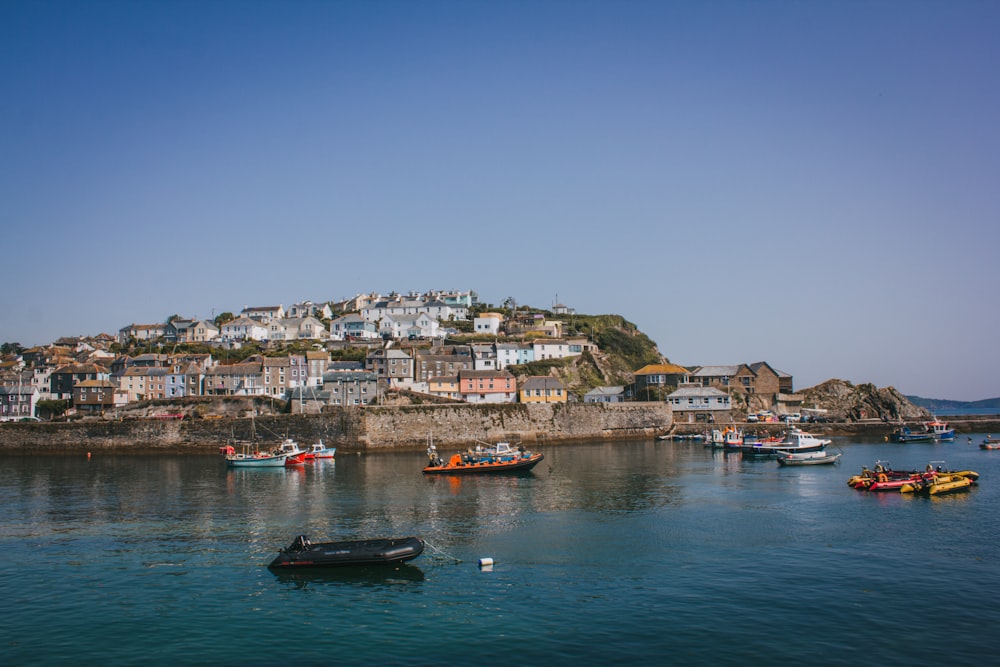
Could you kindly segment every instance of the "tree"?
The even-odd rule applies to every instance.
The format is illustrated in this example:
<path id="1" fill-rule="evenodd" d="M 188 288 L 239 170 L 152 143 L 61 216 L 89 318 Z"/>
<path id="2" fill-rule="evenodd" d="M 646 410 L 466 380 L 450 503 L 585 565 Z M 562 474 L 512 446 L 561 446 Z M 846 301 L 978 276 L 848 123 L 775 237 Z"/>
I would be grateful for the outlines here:
<path id="1" fill-rule="evenodd" d="M 226 323 L 231 321 L 235 319 L 233 313 L 227 311 L 219 314 L 213 321 L 216 327 L 220 327 Z"/>
<path id="2" fill-rule="evenodd" d="M 7 355 L 20 355 L 24 349 L 18 342 L 4 342 L 0 347 L 0 354 Z"/>
<path id="3" fill-rule="evenodd" d="M 39 417 L 46 419 L 50 419 L 58 417 L 64 414 L 70 407 L 72 401 L 59 399 L 51 400 L 39 400 L 36 405 L 36 411 Z"/>

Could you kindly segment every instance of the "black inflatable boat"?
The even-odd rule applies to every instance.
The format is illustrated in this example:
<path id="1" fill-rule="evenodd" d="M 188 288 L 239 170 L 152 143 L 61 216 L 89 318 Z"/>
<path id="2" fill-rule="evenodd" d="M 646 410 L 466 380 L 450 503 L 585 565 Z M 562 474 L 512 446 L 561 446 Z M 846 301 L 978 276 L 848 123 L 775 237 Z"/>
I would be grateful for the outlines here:
<path id="1" fill-rule="evenodd" d="M 402 563 L 417 557 L 424 551 L 424 542 L 416 537 L 376 539 L 319 543 L 311 543 L 306 535 L 299 535 L 289 547 L 281 549 L 278 556 L 267 566 L 272 569 L 284 571 L 312 568 Z"/>

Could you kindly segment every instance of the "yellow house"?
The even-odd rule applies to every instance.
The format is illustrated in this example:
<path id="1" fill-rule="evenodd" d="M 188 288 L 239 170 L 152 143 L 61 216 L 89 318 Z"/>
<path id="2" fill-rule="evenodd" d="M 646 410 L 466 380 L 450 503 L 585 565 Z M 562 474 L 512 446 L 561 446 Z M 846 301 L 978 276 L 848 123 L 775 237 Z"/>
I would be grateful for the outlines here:
<path id="1" fill-rule="evenodd" d="M 448 377 L 432 377 L 428 379 L 428 393 L 436 396 L 459 400 L 463 398 L 460 390 L 459 381 L 457 376 L 450 376 Z"/>
<path id="2" fill-rule="evenodd" d="M 553 377 L 545 376 L 532 376 L 519 388 L 519 402 L 524 403 L 567 403 L 567 393 L 559 380 Z"/>

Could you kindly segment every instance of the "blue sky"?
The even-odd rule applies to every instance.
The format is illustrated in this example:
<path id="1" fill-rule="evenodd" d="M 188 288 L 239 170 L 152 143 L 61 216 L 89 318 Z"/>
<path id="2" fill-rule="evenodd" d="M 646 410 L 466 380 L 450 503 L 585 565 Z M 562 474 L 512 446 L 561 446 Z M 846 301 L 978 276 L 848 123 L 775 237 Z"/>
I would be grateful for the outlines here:
<path id="1" fill-rule="evenodd" d="M 520 2 L 142 2 L 11 2 L 0 3 L 0 212 L 7 285 L 0 293 L 0 340 L 30 345 L 183 315 L 205 317 L 245 306 L 340 298 L 375 290 L 475 289 L 484 302 L 550 306 L 557 300 L 584 313 L 618 313 L 635 322 L 673 363 L 711 365 L 763 361 L 794 375 L 799 389 L 836 377 L 930 397 L 970 400 L 1000 396 L 996 265 L 1000 202 L 1000 2 L 602 2 L 585 0 Z"/>

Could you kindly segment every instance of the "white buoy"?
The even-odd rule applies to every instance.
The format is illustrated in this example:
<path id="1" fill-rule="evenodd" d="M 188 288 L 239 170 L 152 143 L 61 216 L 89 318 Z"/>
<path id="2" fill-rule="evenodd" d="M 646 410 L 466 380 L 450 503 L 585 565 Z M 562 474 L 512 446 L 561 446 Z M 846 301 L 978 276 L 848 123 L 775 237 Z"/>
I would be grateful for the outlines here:
<path id="1" fill-rule="evenodd" d="M 486 567 L 493 566 L 494 562 L 493 558 L 487 557 L 479 559 L 478 563 L 480 567 Z"/>

